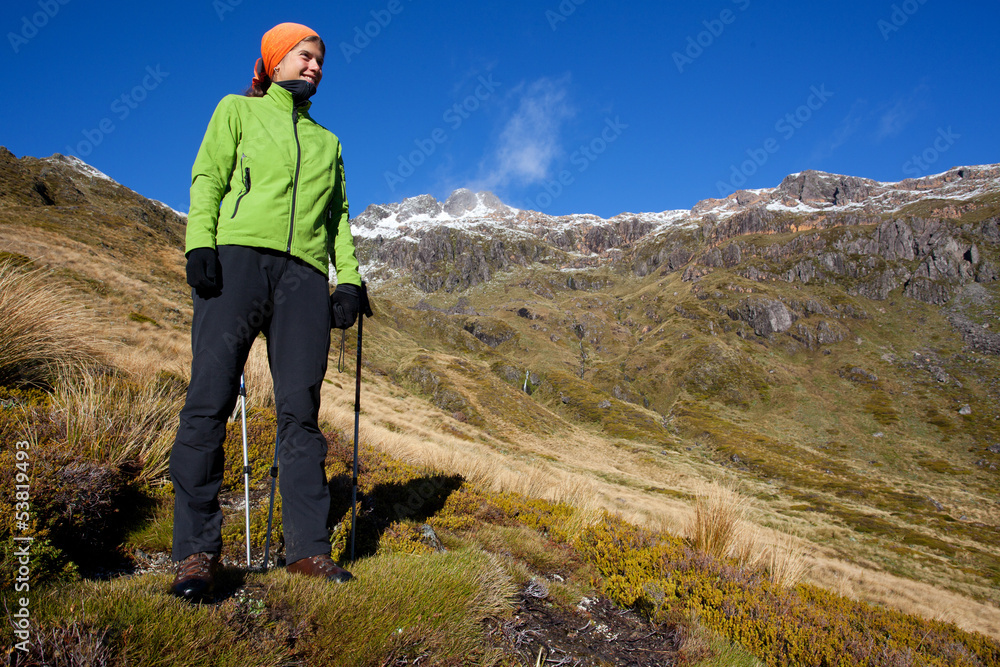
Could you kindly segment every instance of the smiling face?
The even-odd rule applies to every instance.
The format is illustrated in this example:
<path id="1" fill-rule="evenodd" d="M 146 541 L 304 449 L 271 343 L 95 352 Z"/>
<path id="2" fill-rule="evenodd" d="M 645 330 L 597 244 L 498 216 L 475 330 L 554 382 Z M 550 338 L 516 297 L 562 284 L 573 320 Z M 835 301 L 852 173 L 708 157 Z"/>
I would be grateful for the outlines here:
<path id="1" fill-rule="evenodd" d="M 311 81 L 314 85 L 318 86 L 322 77 L 322 66 L 324 58 L 324 52 L 320 41 L 302 40 L 293 49 L 286 54 L 276 67 L 272 77 L 273 82 L 300 79 Z"/>

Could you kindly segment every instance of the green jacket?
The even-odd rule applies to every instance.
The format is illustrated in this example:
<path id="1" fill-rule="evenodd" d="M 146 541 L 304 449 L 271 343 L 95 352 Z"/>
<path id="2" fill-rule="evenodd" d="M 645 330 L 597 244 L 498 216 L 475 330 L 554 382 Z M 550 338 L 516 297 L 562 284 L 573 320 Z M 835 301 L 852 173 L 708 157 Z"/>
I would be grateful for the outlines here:
<path id="1" fill-rule="evenodd" d="M 361 284 L 349 218 L 340 143 L 335 135 L 314 121 L 308 114 L 309 101 L 294 109 L 290 92 L 274 84 L 261 99 L 229 94 L 220 101 L 210 121 L 193 166 L 186 237 L 186 253 L 195 248 L 238 245 L 285 251 L 329 275 L 330 261 L 336 269 L 337 283 Z"/>

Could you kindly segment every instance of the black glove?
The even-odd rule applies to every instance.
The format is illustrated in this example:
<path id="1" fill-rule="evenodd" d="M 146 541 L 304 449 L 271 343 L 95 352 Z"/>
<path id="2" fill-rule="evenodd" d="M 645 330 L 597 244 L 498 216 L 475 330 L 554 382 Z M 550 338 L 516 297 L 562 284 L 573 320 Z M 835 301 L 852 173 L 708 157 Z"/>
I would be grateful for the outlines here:
<path id="1" fill-rule="evenodd" d="M 348 329 L 355 323 L 359 312 L 361 289 L 354 285 L 345 283 L 338 285 L 330 297 L 331 315 L 331 328 Z"/>
<path id="2" fill-rule="evenodd" d="M 191 250 L 187 255 L 186 275 L 188 284 L 200 293 L 217 294 L 221 289 L 221 277 L 218 268 L 218 258 L 216 249 L 206 247 L 199 247 Z"/>

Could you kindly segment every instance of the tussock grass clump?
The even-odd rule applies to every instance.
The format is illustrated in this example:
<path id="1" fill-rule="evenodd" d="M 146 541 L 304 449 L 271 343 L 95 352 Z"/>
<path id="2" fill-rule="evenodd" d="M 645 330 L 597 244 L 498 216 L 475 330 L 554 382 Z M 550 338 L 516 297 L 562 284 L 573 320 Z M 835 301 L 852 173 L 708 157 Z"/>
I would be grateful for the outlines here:
<path id="1" fill-rule="evenodd" d="M 778 586 L 793 586 L 800 581 L 806 570 L 806 561 L 793 536 L 778 532 L 772 539 L 765 530 L 750 521 L 751 500 L 733 488 L 724 485 L 714 484 L 698 498 L 686 531 L 688 541 L 696 550 L 720 560 L 730 558 L 748 571 L 761 569 L 767 573 L 772 583 Z"/>
<path id="2" fill-rule="evenodd" d="M 75 303 L 72 293 L 54 280 L 50 274 L 40 270 L 23 271 L 12 260 L 0 261 L 0 385 L 30 385 L 51 387 L 56 384 L 60 376 L 68 372 L 75 372 L 96 362 L 95 340 L 86 311 Z"/>
<path id="3" fill-rule="evenodd" d="M 750 508 L 748 499 L 732 489 L 715 483 L 698 498 L 687 532 L 691 544 L 698 550 L 720 559 L 728 556 L 737 545 L 746 524 Z M 745 553 L 744 557 L 750 557 L 750 553 Z"/>
<path id="4" fill-rule="evenodd" d="M 53 395 L 53 405 L 64 420 L 66 442 L 73 451 L 82 452 L 87 458 L 117 467 L 129 464 L 139 466 L 134 479 L 141 483 L 162 483 L 167 471 L 169 450 L 172 443 L 173 429 L 184 398 L 173 386 L 160 383 L 153 377 L 131 379 L 120 375 L 87 370 L 59 385 Z"/>
<path id="5" fill-rule="evenodd" d="M 808 568 L 805 556 L 797 545 L 794 537 L 786 534 L 780 534 L 776 542 L 770 545 L 763 551 L 764 565 L 773 584 L 783 587 L 792 587 L 801 581 Z"/>

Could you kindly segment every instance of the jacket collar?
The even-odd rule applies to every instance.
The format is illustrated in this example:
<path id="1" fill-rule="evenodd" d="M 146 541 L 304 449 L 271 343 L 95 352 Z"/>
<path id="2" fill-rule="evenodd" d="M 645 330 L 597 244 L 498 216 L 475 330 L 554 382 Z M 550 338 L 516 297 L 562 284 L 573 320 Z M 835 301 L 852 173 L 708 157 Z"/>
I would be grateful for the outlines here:
<path id="1" fill-rule="evenodd" d="M 272 83 L 266 92 L 265 97 L 269 98 L 272 102 L 278 105 L 284 110 L 291 111 L 293 107 L 293 101 L 292 94 L 280 86 Z M 312 104 L 310 99 L 296 107 L 302 113 L 307 112 Z"/>

